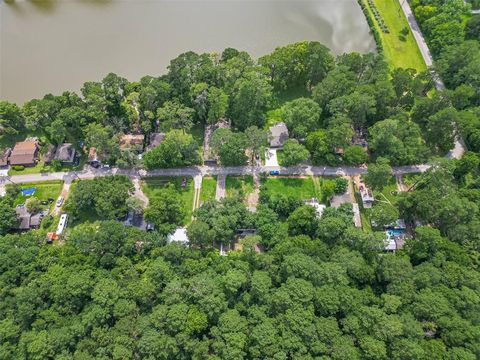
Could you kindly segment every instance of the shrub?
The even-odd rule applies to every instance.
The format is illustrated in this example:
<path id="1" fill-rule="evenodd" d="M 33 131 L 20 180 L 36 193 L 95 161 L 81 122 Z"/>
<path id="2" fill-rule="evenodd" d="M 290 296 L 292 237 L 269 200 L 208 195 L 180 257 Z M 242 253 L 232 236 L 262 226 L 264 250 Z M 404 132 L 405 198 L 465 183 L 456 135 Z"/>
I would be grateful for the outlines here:
<path id="1" fill-rule="evenodd" d="M 25 166 L 21 165 L 16 165 L 12 166 L 12 169 L 16 171 L 23 171 L 25 168 Z"/>
<path id="2" fill-rule="evenodd" d="M 334 190 L 336 194 L 342 194 L 346 192 L 348 185 L 348 180 L 344 179 L 345 178 L 337 177 L 339 178 L 335 178 L 335 188 Z"/>

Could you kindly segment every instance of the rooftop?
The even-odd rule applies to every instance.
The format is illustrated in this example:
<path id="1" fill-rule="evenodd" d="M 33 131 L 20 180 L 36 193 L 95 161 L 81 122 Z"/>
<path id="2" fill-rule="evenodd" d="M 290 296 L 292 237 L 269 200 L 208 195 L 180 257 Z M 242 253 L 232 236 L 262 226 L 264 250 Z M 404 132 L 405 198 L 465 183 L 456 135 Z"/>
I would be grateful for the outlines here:
<path id="1" fill-rule="evenodd" d="M 280 122 L 269 128 L 270 136 L 270 146 L 275 147 L 279 147 L 283 146 L 284 142 L 289 139 L 289 135 L 287 126 L 282 122 Z"/>
<path id="2" fill-rule="evenodd" d="M 73 162 L 75 155 L 75 149 L 71 143 L 65 143 L 58 146 L 58 147 L 55 154 L 54 159 L 63 162 Z"/>
<path id="3" fill-rule="evenodd" d="M 184 244 L 188 244 L 189 240 L 187 235 L 187 231 L 186 228 L 177 228 L 174 233 L 168 235 L 167 238 L 167 243 L 176 242 Z"/>

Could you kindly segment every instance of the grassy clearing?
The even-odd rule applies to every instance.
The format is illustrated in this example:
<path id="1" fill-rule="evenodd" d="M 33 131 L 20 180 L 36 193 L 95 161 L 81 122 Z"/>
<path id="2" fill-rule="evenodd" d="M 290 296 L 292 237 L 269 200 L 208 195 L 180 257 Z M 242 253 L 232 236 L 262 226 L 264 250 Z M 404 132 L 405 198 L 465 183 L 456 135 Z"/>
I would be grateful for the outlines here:
<path id="1" fill-rule="evenodd" d="M 182 187 L 183 177 L 158 177 L 154 178 L 145 179 L 142 189 L 149 199 L 153 199 L 160 194 L 162 190 L 170 184 L 173 184 L 174 188 L 179 193 L 184 204 L 185 217 L 184 220 L 184 225 L 190 223 L 192 215 L 193 204 L 194 196 L 194 183 L 192 177 L 186 177 L 187 182 L 185 187 Z"/>
<path id="2" fill-rule="evenodd" d="M 290 196 L 296 199 L 301 200 L 309 199 L 314 197 L 318 197 L 319 195 L 315 189 L 315 186 L 312 178 L 284 177 L 278 177 L 274 178 L 267 178 L 263 183 L 261 188 L 261 192 L 267 193 L 274 196 L 277 195 L 283 195 Z"/>
<path id="3" fill-rule="evenodd" d="M 33 187 L 37 188 L 33 196 L 37 198 L 41 201 L 45 201 L 49 198 L 53 198 L 56 201 L 62 189 L 63 185 L 63 181 L 57 180 L 59 181 L 55 181 L 32 183 L 24 183 L 18 184 L 20 189 L 24 189 Z M 26 196 L 23 196 L 21 192 L 14 201 L 14 206 L 25 203 L 25 201 L 30 197 Z M 51 203 L 53 204 L 41 206 L 44 208 L 49 208 L 55 206 L 55 202 Z M 6 185 L 10 187 L 14 185 Z"/>
<path id="4" fill-rule="evenodd" d="M 227 176 L 226 181 L 226 192 L 227 196 L 235 197 L 241 197 L 245 199 L 248 195 L 248 194 L 253 193 L 254 189 L 254 184 L 252 175 L 246 175 L 244 176 Z"/>
<path id="5" fill-rule="evenodd" d="M 216 191 L 216 186 L 217 182 L 216 177 L 204 177 L 202 181 L 202 186 L 200 196 L 200 202 L 204 202 L 206 201 L 215 199 Z"/>
<path id="6" fill-rule="evenodd" d="M 414 37 L 410 29 L 406 18 L 402 10 L 398 1 L 372 0 L 381 15 L 390 32 L 385 34 L 381 29 L 373 14 L 372 10 L 367 0 L 363 0 L 367 7 L 378 31 L 380 35 L 384 51 L 385 58 L 392 68 L 402 67 L 403 68 L 411 68 L 415 69 L 419 72 L 426 70 L 426 65 L 422 57 Z M 410 30 L 403 40 L 401 38 L 401 31 L 406 28 Z"/>
<path id="7" fill-rule="evenodd" d="M 373 193 L 376 201 L 386 201 L 386 199 L 393 205 L 395 205 L 399 198 L 397 188 L 395 177 L 392 177 L 387 185 L 387 186 L 384 187 L 382 191 L 374 191 Z"/>

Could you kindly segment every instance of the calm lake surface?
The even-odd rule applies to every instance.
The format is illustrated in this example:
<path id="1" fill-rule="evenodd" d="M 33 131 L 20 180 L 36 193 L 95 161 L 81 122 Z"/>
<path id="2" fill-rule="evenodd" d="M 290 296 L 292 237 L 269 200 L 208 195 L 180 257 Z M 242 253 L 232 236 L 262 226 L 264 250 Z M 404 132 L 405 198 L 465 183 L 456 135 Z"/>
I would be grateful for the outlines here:
<path id="1" fill-rule="evenodd" d="M 165 73 L 169 61 L 181 53 L 190 50 L 198 52 L 221 52 L 226 46 L 248 51 L 255 58 L 271 51 L 277 46 L 303 40 L 317 40 L 328 46 L 337 54 L 353 51 L 364 52 L 372 51 L 375 46 L 362 12 L 355 0 L 319 0 L 315 1 L 275 0 L 252 1 L 244 0 L 205 1 L 195 0 L 166 1 L 160 0 L 42 0 L 17 0 L 12 4 L 7 4 L 0 0 L 0 98 L 21 103 L 29 99 L 42 96 L 46 93 L 58 94 L 65 90 L 78 90 L 85 81 L 99 80 L 109 72 L 114 72 L 132 81 L 144 75 L 159 75 Z"/>

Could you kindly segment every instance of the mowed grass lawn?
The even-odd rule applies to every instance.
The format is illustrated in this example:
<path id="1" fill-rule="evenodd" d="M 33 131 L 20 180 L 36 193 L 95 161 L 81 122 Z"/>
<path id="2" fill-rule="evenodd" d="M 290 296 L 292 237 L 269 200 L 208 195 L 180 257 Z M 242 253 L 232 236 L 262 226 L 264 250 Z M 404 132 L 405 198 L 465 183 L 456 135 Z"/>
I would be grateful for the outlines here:
<path id="1" fill-rule="evenodd" d="M 162 189 L 166 188 L 169 184 L 173 184 L 175 190 L 179 193 L 184 205 L 185 216 L 184 219 L 184 225 L 190 223 L 192 215 L 193 204 L 194 190 L 194 183 L 192 177 L 186 177 L 186 186 L 182 187 L 183 177 L 157 177 L 155 178 L 145 179 L 142 187 L 143 191 L 148 197 L 149 199 L 153 199 L 161 193 Z"/>
<path id="2" fill-rule="evenodd" d="M 416 69 L 418 72 L 426 70 L 426 66 L 406 18 L 400 6 L 399 0 L 372 0 L 383 19 L 389 30 L 389 33 L 384 33 L 378 24 L 369 5 L 367 0 L 363 0 L 367 6 L 379 32 L 383 44 L 385 57 L 391 68 L 395 68 L 399 67 Z M 401 40 L 399 36 L 402 29 L 408 28 L 409 32 L 406 37 L 405 41 Z"/>
<path id="3" fill-rule="evenodd" d="M 48 182 L 28 183 L 24 183 L 18 184 L 20 189 L 25 189 L 35 187 L 36 191 L 32 196 L 37 198 L 41 201 L 45 201 L 49 198 L 53 198 L 54 202 L 49 206 L 55 206 L 55 202 L 60 194 L 63 186 L 63 181 L 50 181 Z M 23 196 L 21 192 L 14 201 L 14 206 L 25 203 L 29 196 Z M 14 185 L 6 185 L 9 187 Z"/>
<path id="4" fill-rule="evenodd" d="M 250 175 L 246 175 L 244 176 L 227 176 L 226 181 L 226 195 L 232 197 L 236 196 L 240 196 L 245 199 L 247 195 L 253 192 L 254 188 L 253 177 Z"/>
<path id="5" fill-rule="evenodd" d="M 288 177 L 271 177 L 266 179 L 263 183 L 261 188 L 261 192 L 270 194 L 274 196 L 277 195 L 283 195 L 290 196 L 296 199 L 300 200 L 304 200 L 313 198 L 318 196 L 314 183 L 311 177 L 306 178 Z"/>
<path id="6" fill-rule="evenodd" d="M 215 199 L 217 182 L 216 177 L 204 177 L 202 181 L 202 186 L 200 194 L 200 202 L 204 202 L 206 201 Z"/>

